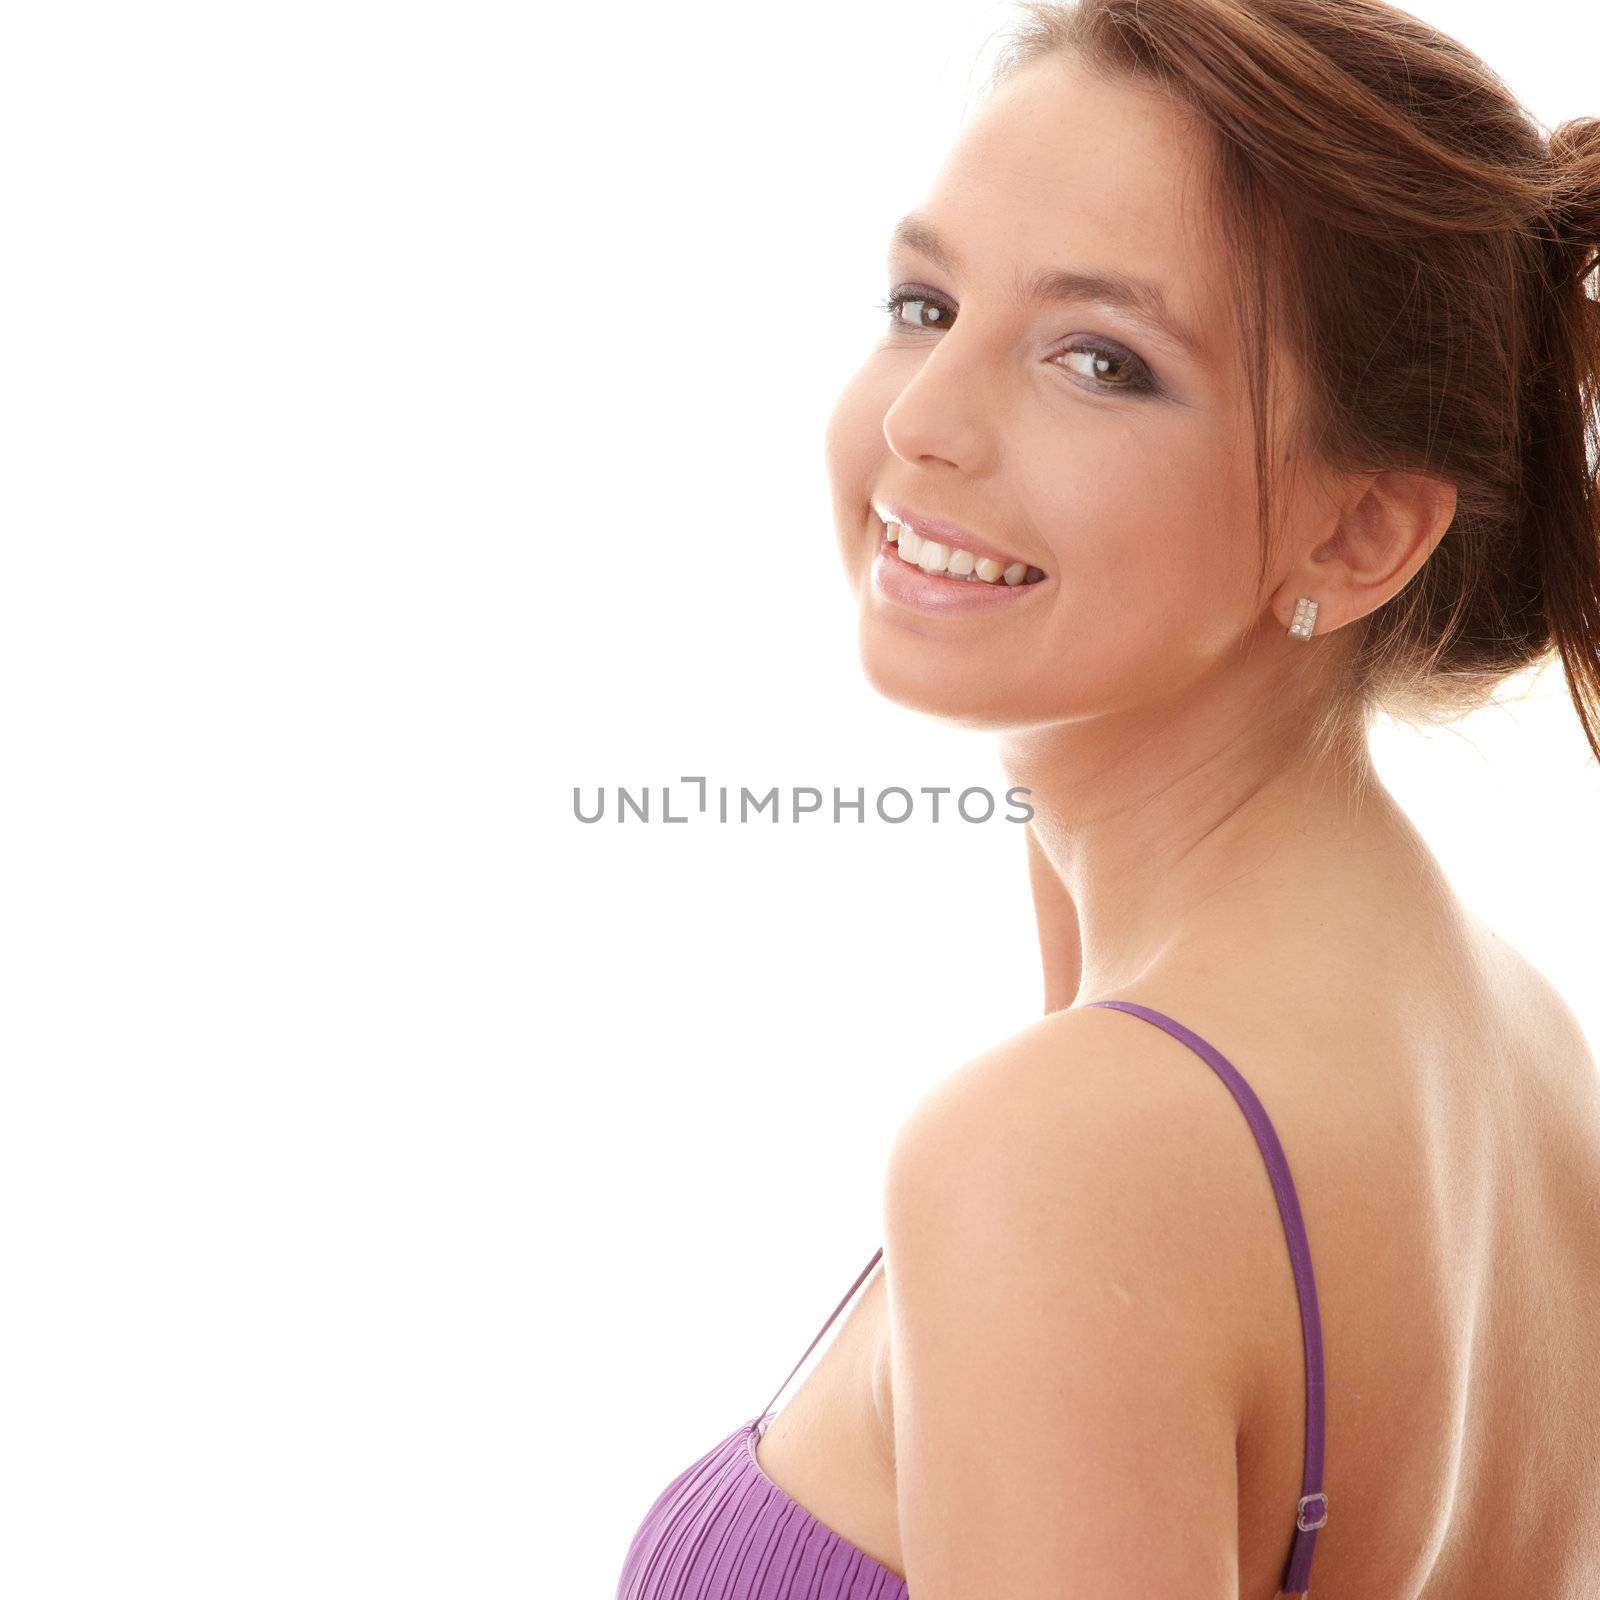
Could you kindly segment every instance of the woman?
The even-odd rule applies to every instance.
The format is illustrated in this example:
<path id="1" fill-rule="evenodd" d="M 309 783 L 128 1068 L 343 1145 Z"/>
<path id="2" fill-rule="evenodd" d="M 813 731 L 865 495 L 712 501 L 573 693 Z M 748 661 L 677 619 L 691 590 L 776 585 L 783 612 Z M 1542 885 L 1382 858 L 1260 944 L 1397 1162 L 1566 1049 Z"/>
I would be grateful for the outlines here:
<path id="1" fill-rule="evenodd" d="M 1587 295 L 1600 245 L 1600 123 L 1584 118 L 1545 138 L 1490 71 L 1454 41 L 1375 0 L 1087 0 L 1026 7 L 988 95 L 890 250 L 887 332 L 843 394 L 827 431 L 837 530 L 869 680 L 891 699 L 996 735 L 1009 781 L 1030 790 L 1032 875 L 1045 968 L 1046 1016 L 945 1079 L 900 1128 L 887 1165 L 884 1242 L 849 1318 L 787 1408 L 742 1425 L 664 1489 L 627 1552 L 621 1600 L 1172 1595 L 1197 1600 L 1307 1592 L 1314 1553 L 1319 1595 L 1493 1600 L 1600 1594 L 1600 1079 L 1578 1024 L 1550 984 L 1465 908 L 1371 766 L 1365 738 L 1373 707 L 1431 721 L 1480 705 L 1507 675 L 1559 653 L 1589 744 L 1600 755 L 1600 496 L 1584 451 L 1600 369 L 1600 307 Z"/>

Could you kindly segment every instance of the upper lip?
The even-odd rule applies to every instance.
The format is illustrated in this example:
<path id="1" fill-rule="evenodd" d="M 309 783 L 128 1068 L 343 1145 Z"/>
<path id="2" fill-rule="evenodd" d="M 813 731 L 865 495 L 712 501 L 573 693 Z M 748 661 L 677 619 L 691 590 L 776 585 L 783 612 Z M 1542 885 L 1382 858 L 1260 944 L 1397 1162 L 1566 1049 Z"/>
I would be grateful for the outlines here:
<path id="1" fill-rule="evenodd" d="M 1008 566 L 1024 558 L 1006 552 L 984 540 L 958 523 L 919 512 L 901 502 L 885 498 L 877 498 L 872 501 L 873 512 L 883 521 L 893 521 L 903 526 L 908 526 L 920 537 L 959 547 L 980 558 L 987 557 Z"/>

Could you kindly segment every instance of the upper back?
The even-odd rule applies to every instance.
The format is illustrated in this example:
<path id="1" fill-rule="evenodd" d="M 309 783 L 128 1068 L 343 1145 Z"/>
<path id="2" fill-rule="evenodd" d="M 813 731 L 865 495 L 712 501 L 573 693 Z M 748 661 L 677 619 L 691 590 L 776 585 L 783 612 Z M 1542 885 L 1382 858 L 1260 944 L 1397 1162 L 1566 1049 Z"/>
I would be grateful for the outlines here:
<path id="1" fill-rule="evenodd" d="M 1436 972 L 1414 966 L 1393 989 L 1374 971 L 1366 1005 L 1332 990 L 1295 992 L 1292 1009 L 1244 1003 L 1230 1010 L 1170 973 L 1159 1004 L 1227 1053 L 1265 1104 L 1286 1151 L 1308 1235 L 1321 1314 L 1325 1370 L 1327 1527 L 1317 1545 L 1314 1587 L 1323 1600 L 1372 1595 L 1483 1600 L 1508 1594 L 1562 1600 L 1600 1593 L 1600 1371 L 1600 1076 L 1576 1020 L 1549 983 L 1481 926 Z M 1244 1209 L 1250 1281 L 1262 1287 L 1250 1310 L 1257 1401 L 1242 1422 L 1239 1448 L 1242 1594 L 1273 1595 L 1283 1547 L 1282 1508 L 1299 1494 L 1305 1434 L 1305 1370 L 1300 1313 L 1277 1212 L 1259 1202 Z"/>

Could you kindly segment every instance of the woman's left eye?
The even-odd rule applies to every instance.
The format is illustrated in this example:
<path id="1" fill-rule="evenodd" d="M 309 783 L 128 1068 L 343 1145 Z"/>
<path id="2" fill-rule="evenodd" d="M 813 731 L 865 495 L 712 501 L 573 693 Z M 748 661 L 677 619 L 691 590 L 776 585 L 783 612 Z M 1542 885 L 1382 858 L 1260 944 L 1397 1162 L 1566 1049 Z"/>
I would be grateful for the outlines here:
<path id="1" fill-rule="evenodd" d="M 1060 352 L 1060 356 L 1089 357 L 1087 368 L 1070 368 L 1090 379 L 1092 386 L 1127 392 L 1156 392 L 1158 387 L 1149 368 L 1138 356 L 1116 344 L 1094 339 L 1079 339 Z M 946 328 L 954 322 L 953 308 L 927 291 L 896 291 L 873 307 L 886 313 L 894 327 L 906 326 L 899 315 L 905 307 L 915 307 L 926 320 L 916 326 L 923 329 Z M 1108 369 L 1122 371 L 1126 376 L 1105 380 L 1104 375 Z"/>

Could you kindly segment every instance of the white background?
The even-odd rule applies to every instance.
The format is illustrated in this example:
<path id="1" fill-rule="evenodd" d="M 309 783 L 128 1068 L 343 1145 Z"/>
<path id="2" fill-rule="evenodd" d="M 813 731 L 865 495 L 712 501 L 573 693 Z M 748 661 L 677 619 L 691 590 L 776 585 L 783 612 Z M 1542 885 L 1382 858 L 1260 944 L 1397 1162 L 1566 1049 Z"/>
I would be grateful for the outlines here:
<path id="1" fill-rule="evenodd" d="M 881 1158 L 905 1109 L 936 1078 L 1038 1015 L 1041 994 L 1021 828 L 1010 824 L 579 826 L 572 787 L 716 785 L 1005 787 L 987 744 L 878 701 L 856 670 L 854 616 L 837 564 L 820 440 L 834 397 L 876 336 L 887 226 L 918 197 L 977 92 L 999 5 L 524 6 L 469 4 L 80 5 L 12 7 L 0 35 L 3 465 L 3 1100 L 0 1133 L 0 1592 L 18 1597 L 611 1596 L 631 1532 L 665 1481 L 767 1400 L 878 1244 Z M 1378 762 L 1468 900 L 1551 976 L 1599 1043 L 1600 781 L 1556 670 L 1528 701 L 1433 734 L 1380 727 Z M 1434 4 L 1420 9 L 1485 55 L 1546 124 L 1599 109 L 1600 14 L 1559 1 Z"/>

